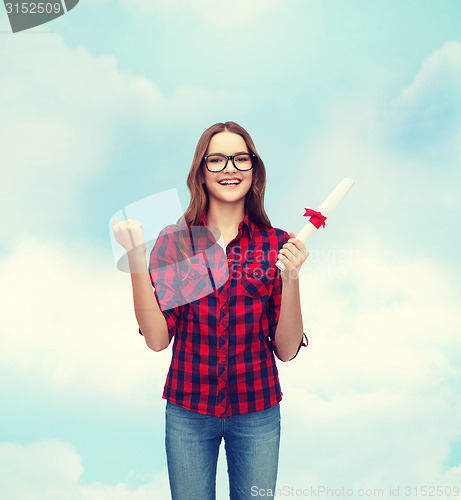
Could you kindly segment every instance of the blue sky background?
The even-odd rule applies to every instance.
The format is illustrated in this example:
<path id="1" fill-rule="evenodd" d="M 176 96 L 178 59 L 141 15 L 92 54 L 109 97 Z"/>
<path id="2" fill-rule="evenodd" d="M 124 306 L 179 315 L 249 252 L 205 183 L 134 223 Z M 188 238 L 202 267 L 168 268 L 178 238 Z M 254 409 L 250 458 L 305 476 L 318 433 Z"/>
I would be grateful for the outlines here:
<path id="1" fill-rule="evenodd" d="M 0 492 L 7 499 L 169 499 L 163 439 L 164 401 L 161 397 L 171 352 L 150 352 L 137 332 L 129 275 L 117 269 L 111 246 L 110 218 L 123 207 L 169 189 L 176 189 L 183 209 L 190 199 L 185 182 L 199 135 L 211 124 L 232 119 L 248 129 L 267 168 L 266 210 L 274 226 L 297 232 L 303 226 L 304 207 L 316 208 L 344 176 L 357 182 L 327 223 L 327 228 L 311 240 L 301 284 L 304 325 L 310 344 L 292 363 L 278 363 L 282 388 L 282 441 L 278 486 L 380 488 L 431 485 L 461 486 L 460 282 L 459 235 L 461 188 L 461 7 L 458 1 L 307 1 L 297 0 L 211 1 L 83 0 L 62 18 L 24 33 L 11 34 L 6 13 L 0 6 L 0 206 L 1 210 L 0 261 L 2 312 L 0 323 L 0 384 L 3 408 L 0 429 Z M 218 498 L 227 498 L 226 471 L 222 448 L 218 473 Z M 169 213 L 143 212 L 143 226 L 168 221 Z"/>

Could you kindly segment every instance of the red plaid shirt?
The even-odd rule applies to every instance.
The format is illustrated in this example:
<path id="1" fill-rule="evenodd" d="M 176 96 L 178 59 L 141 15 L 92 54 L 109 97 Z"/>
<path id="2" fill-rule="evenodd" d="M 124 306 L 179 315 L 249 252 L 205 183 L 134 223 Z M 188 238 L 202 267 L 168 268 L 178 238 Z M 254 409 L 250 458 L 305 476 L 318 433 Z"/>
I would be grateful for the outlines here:
<path id="1" fill-rule="evenodd" d="M 178 226 L 169 226 L 161 231 L 150 256 L 149 270 L 156 297 L 167 323 L 170 341 L 174 337 L 171 362 L 162 398 L 198 413 L 222 417 L 262 410 L 278 403 L 282 396 L 274 354 L 276 350 L 274 336 L 279 317 L 282 291 L 280 272 L 275 266 L 279 250 L 289 238 L 288 232 L 278 229 L 255 225 L 247 212 L 239 226 L 237 235 L 227 246 L 225 253 L 206 226 L 206 213 L 204 212 L 198 227 L 179 231 Z M 298 350 L 307 344 L 307 338 L 304 334 Z"/>

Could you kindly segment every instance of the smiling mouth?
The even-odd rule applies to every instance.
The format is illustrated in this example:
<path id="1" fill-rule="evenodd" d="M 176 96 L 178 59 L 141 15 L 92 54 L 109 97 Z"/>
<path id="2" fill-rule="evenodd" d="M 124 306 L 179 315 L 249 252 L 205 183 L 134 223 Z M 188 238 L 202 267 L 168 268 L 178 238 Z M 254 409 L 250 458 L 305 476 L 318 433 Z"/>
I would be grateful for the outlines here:
<path id="1" fill-rule="evenodd" d="M 218 181 L 219 184 L 227 186 L 230 185 L 234 186 L 235 185 L 239 185 L 241 182 L 242 181 L 238 179 L 228 180 L 222 179 L 224 180 Z"/>

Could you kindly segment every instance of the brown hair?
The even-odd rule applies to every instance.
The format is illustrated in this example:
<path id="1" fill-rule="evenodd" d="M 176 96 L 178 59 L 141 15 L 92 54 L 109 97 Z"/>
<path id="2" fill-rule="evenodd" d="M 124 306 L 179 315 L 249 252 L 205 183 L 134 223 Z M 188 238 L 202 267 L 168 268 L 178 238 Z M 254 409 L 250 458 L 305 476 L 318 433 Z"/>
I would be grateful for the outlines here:
<path id="1" fill-rule="evenodd" d="M 263 225 L 267 227 L 272 227 L 269 219 L 264 209 L 264 195 L 266 179 L 266 173 L 264 164 L 257 152 L 252 139 L 246 130 L 235 122 L 229 121 L 224 123 L 216 123 L 203 132 L 197 144 L 193 161 L 187 180 L 187 185 L 191 194 L 191 198 L 190 203 L 184 214 L 183 219 L 187 225 L 198 225 L 204 210 L 208 210 L 208 204 L 209 202 L 207 188 L 201 181 L 200 175 L 201 169 L 205 168 L 203 158 L 206 153 L 211 138 L 216 134 L 225 131 L 238 134 L 243 138 L 249 151 L 257 156 L 253 161 L 253 178 L 251 187 L 246 196 L 245 201 L 245 207 L 256 225 Z"/>

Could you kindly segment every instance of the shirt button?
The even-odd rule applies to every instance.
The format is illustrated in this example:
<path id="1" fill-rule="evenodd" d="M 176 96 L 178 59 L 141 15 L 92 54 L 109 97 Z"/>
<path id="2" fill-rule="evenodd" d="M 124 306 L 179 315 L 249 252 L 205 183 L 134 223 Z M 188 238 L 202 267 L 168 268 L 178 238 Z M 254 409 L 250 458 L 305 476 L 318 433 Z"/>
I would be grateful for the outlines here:
<path id="1" fill-rule="evenodd" d="M 222 307 L 223 310 L 226 310 L 227 309 L 227 305 L 225 303 Z"/>
<path id="2" fill-rule="evenodd" d="M 230 264 L 232 261 L 232 259 L 228 258 L 227 260 Z"/>
<path id="3" fill-rule="evenodd" d="M 224 337 L 226 335 L 226 331 L 224 331 L 226 330 L 222 331 L 221 335 Z"/>

